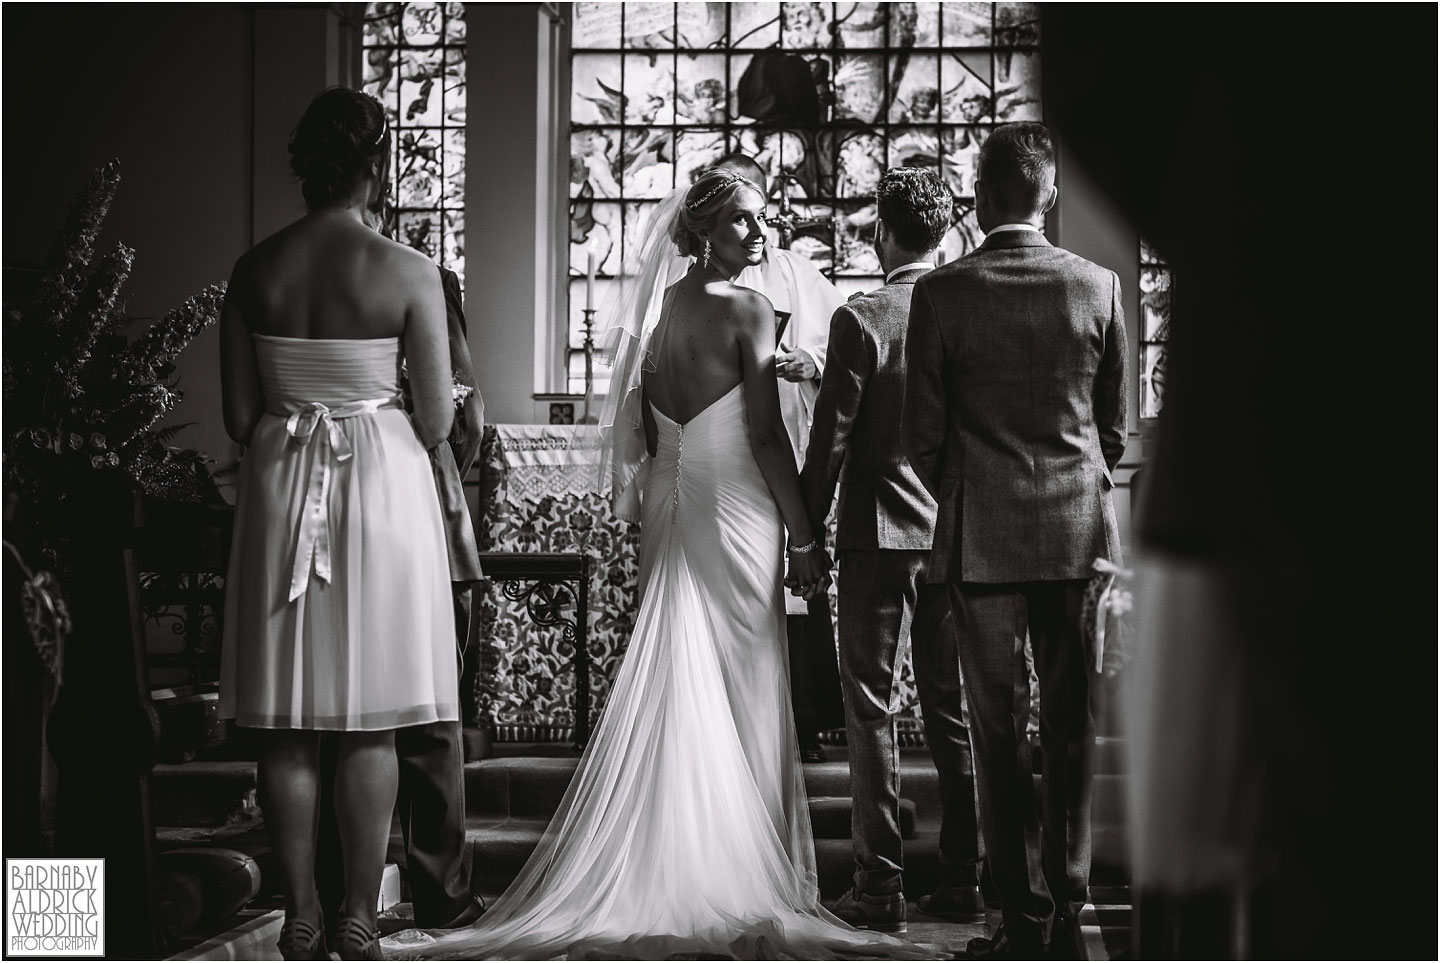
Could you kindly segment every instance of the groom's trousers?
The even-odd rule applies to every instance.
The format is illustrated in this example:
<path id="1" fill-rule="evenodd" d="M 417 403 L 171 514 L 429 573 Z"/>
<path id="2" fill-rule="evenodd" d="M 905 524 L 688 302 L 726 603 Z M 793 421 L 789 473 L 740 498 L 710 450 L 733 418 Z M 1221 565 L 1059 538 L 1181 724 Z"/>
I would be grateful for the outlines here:
<path id="1" fill-rule="evenodd" d="M 879 896 L 902 892 L 903 855 L 899 818 L 900 771 L 896 721 L 900 675 L 907 648 L 911 650 L 927 740 L 938 771 L 942 810 L 940 853 L 943 885 L 973 886 L 977 883 L 981 853 L 973 790 L 967 774 L 970 767 L 970 742 L 963 714 L 962 685 L 949 602 L 944 586 L 925 584 L 927 550 L 843 549 L 840 553 L 838 593 L 840 660 L 853 798 L 852 829 L 855 863 L 854 885 L 861 894 Z"/>
<path id="2" fill-rule="evenodd" d="M 790 615 L 786 618 L 788 658 L 792 698 L 792 708 L 797 737 L 803 750 L 819 744 L 815 741 L 819 732 L 837 728 L 844 724 L 836 652 L 836 642 L 827 595 L 820 594 L 808 604 L 809 614 L 802 616 Z"/>
<path id="3" fill-rule="evenodd" d="M 1073 919 L 1086 900 L 1091 860 L 1090 816 L 1095 738 L 1089 668 L 1080 617 L 1086 580 L 1057 580 L 999 584 L 953 583 L 948 585 L 964 682 L 968 698 L 987 865 L 1003 903 L 1005 923 L 1012 934 L 1027 930 L 1046 940 L 1057 908 Z M 1034 792 L 1032 751 L 1024 732 L 1030 709 L 1024 647 L 1028 629 L 1039 685 L 1042 786 L 1038 810 Z"/>

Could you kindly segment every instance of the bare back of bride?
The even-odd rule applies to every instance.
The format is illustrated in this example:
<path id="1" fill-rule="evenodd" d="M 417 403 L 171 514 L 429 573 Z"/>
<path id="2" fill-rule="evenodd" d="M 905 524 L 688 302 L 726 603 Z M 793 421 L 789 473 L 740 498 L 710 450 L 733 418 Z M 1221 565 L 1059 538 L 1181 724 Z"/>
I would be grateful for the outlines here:
<path id="1" fill-rule="evenodd" d="M 665 257 L 697 255 L 682 278 L 666 288 L 664 272 L 639 272 L 657 280 L 654 317 L 632 330 L 638 350 L 621 352 L 612 383 L 610 440 L 617 490 L 632 484 L 641 488 L 640 597 L 634 632 L 599 724 L 547 832 L 515 882 L 475 926 L 420 942 L 413 933 L 387 942 L 394 951 L 423 958 L 663 957 L 700 954 L 764 958 L 925 957 L 918 946 L 851 928 L 824 910 L 819 901 L 812 833 L 789 701 L 782 580 L 786 528 L 792 538 L 792 574 L 811 593 L 823 590 L 829 563 L 807 519 L 776 393 L 774 316 L 766 299 L 729 281 L 763 252 L 764 199 L 752 184 L 728 172 L 710 172 L 662 204 L 648 229 L 666 231 Z M 646 462 L 644 471 L 618 463 L 628 459 Z"/>

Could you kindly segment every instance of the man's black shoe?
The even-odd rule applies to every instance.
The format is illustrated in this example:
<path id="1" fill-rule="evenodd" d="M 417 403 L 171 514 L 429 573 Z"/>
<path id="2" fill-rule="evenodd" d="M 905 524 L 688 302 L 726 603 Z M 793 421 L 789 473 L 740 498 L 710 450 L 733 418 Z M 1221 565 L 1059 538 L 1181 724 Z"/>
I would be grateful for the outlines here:
<path id="1" fill-rule="evenodd" d="M 1087 958 L 1084 948 L 1080 924 L 1075 917 L 1064 914 L 1057 914 L 1054 919 L 1047 951 L 1047 958 L 1055 960 L 1082 960 Z"/>
<path id="2" fill-rule="evenodd" d="M 985 902 L 977 885 L 968 886 L 941 886 L 932 895 L 920 897 L 917 903 L 918 910 L 926 915 L 958 923 L 977 923 L 985 921 Z"/>
<path id="3" fill-rule="evenodd" d="M 487 908 L 482 897 L 473 895 L 471 902 L 453 919 L 438 928 L 439 929 L 457 929 L 471 925 L 481 917 Z"/>
<path id="4" fill-rule="evenodd" d="M 1038 960 L 1044 957 L 1046 952 L 1046 945 L 1036 933 L 1011 935 L 1002 924 L 993 938 L 974 938 L 967 943 L 967 954 L 971 959 L 982 960 Z"/>
<path id="5" fill-rule="evenodd" d="M 902 893 L 883 896 L 871 896 L 860 893 L 853 888 L 838 899 L 832 909 L 833 914 L 848 924 L 857 928 L 890 933 L 902 933 L 906 931 L 906 902 Z"/>

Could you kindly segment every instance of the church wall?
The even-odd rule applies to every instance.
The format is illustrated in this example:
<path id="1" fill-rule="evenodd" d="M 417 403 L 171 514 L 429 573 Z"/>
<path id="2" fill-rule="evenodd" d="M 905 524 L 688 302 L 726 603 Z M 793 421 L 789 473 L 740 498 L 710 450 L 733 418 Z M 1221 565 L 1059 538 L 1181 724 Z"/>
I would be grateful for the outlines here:
<path id="1" fill-rule="evenodd" d="M 466 316 L 473 359 L 490 423 L 532 422 L 535 385 L 535 317 L 542 305 L 535 281 L 540 267 L 536 232 L 561 228 L 537 222 L 537 171 L 541 166 L 540 146 L 549 118 L 539 112 L 540 36 L 539 5 L 531 3 L 473 4 L 467 19 L 468 134 L 466 180 Z"/>
<path id="2" fill-rule="evenodd" d="M 138 330 L 207 286 L 227 279 L 234 260 L 255 242 L 304 213 L 303 200 L 288 168 L 286 147 L 291 129 L 311 97 L 326 85 L 347 80 L 357 68 L 346 23 L 332 6 L 250 7 L 237 4 L 79 5 L 11 5 L 4 10 L 5 64 L 4 264 L 7 282 L 21 288 L 40 266 L 91 168 L 118 156 L 123 177 L 100 243 L 101 252 L 121 241 L 137 250 L 134 270 L 123 292 Z M 232 467 L 240 452 L 224 431 L 221 411 L 218 332 L 214 327 L 198 336 L 177 359 L 177 376 L 185 397 L 166 421 L 171 424 L 192 423 L 173 443 L 198 448 L 216 460 L 212 468 Z"/>
<path id="3" fill-rule="evenodd" d="M 102 253 L 121 241 L 137 250 L 134 269 L 122 292 L 139 329 L 208 285 L 227 279 L 232 262 L 250 243 L 251 183 L 251 13 L 239 5 L 11 5 L 4 8 L 4 261 L 7 282 L 23 292 L 31 269 L 39 268 L 90 170 L 113 157 L 120 158 L 122 180 L 99 246 Z M 196 422 L 175 443 L 205 449 L 223 465 L 235 457 L 220 420 L 218 335 L 211 329 L 195 340 L 180 358 L 179 375 L 185 399 L 172 414 L 171 422 Z M 18 292 L 6 291 L 8 307 Z"/>

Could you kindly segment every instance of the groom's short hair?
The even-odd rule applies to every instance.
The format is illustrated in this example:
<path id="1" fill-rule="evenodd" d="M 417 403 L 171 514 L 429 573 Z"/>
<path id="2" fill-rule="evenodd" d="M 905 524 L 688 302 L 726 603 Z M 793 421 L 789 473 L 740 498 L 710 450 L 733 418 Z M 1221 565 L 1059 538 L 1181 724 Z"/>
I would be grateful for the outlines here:
<path id="1" fill-rule="evenodd" d="M 725 169 L 744 177 L 761 189 L 762 193 L 768 191 L 767 178 L 765 172 L 756 160 L 743 152 L 735 151 L 726 154 L 716 160 L 710 169 Z"/>
<path id="2" fill-rule="evenodd" d="M 1034 212 L 1044 204 L 1054 183 L 1055 169 L 1055 152 L 1048 129 L 1039 122 L 1017 122 L 996 127 L 981 147 L 978 164 L 978 179 L 984 182 L 993 197 L 1011 213 Z"/>
<path id="3" fill-rule="evenodd" d="M 887 170 L 880 180 L 876 194 L 878 215 L 902 249 L 920 255 L 925 255 L 937 248 L 950 226 L 954 199 L 943 180 L 933 172 L 922 168 L 901 167 Z"/>

